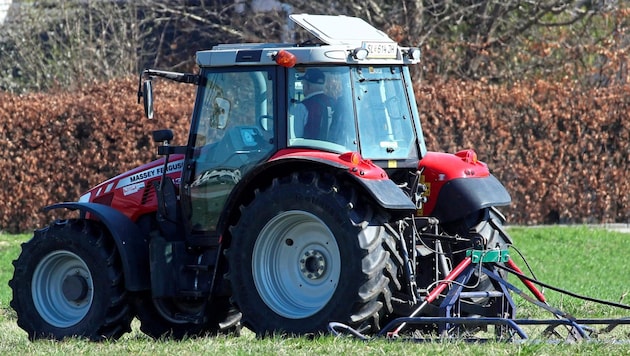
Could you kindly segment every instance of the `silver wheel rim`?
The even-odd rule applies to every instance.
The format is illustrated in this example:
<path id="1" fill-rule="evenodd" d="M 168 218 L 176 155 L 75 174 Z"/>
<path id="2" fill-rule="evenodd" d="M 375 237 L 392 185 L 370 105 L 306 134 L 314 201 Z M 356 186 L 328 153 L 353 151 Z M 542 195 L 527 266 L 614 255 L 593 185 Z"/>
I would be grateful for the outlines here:
<path id="1" fill-rule="evenodd" d="M 31 291 L 34 305 L 43 320 L 53 326 L 62 328 L 72 326 L 80 322 L 87 314 L 92 304 L 94 292 L 92 276 L 85 262 L 77 255 L 68 251 L 55 251 L 44 257 L 37 266 L 33 274 Z"/>
<path id="2" fill-rule="evenodd" d="M 333 234 L 324 222 L 314 215 L 303 211 L 290 211 L 279 214 L 267 223 L 260 233 L 254 247 L 252 259 L 252 269 L 254 281 L 259 295 L 267 306 L 281 316 L 293 319 L 305 318 L 318 312 L 329 302 L 338 286 L 341 268 L 341 259 L 338 245 Z"/>

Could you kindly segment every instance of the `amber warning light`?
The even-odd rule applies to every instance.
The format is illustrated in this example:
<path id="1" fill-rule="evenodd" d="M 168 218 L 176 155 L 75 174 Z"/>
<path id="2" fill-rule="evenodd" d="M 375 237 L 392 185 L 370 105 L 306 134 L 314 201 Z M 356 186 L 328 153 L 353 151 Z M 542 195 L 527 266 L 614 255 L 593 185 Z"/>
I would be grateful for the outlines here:
<path id="1" fill-rule="evenodd" d="M 285 50 L 280 50 L 280 51 L 276 53 L 274 61 L 279 65 L 288 68 L 292 68 L 296 63 L 296 59 L 295 55 Z"/>

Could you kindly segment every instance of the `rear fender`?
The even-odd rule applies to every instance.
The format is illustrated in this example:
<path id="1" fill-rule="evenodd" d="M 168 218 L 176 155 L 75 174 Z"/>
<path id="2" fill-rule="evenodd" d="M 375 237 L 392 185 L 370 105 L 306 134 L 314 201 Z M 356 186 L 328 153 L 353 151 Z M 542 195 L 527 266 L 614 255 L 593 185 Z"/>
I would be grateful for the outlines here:
<path id="1" fill-rule="evenodd" d="M 82 202 L 66 202 L 54 204 L 42 209 L 46 212 L 57 209 L 79 210 L 83 219 L 87 212 L 94 216 L 106 226 L 115 242 L 122 262 L 126 288 L 131 291 L 137 291 L 150 289 L 149 251 L 147 237 L 133 221 L 117 210 L 108 206 L 96 203 Z"/>
<path id="2" fill-rule="evenodd" d="M 232 192 L 222 216 L 219 225 L 220 230 L 226 227 L 228 218 L 234 210 L 244 203 L 243 197 L 247 196 L 255 189 L 265 182 L 270 182 L 274 178 L 292 172 L 303 170 L 326 171 L 335 171 L 340 173 L 357 183 L 380 207 L 389 212 L 393 219 L 412 214 L 416 211 L 416 206 L 406 194 L 391 180 L 384 174 L 385 178 L 379 179 L 371 179 L 353 173 L 349 167 L 341 163 L 316 157 L 303 156 L 299 157 L 294 157 L 273 160 L 259 166 L 246 174 L 242 180 Z"/>
<path id="3" fill-rule="evenodd" d="M 451 180 L 444 184 L 440 190 L 435 207 L 431 214 L 439 219 L 443 223 L 450 222 L 461 219 L 476 211 L 489 207 L 510 205 L 511 197 L 503 185 L 491 174 L 485 177 L 475 178 L 461 178 Z"/>
<path id="4" fill-rule="evenodd" d="M 322 169 L 337 169 L 343 172 L 365 189 L 368 193 L 380 206 L 389 211 L 393 211 L 397 215 L 410 213 L 414 212 L 416 208 L 414 204 L 411 200 L 393 181 L 389 179 L 386 172 L 380 167 L 376 165 L 370 160 L 363 159 L 361 156 L 353 152 L 348 152 L 341 154 L 314 150 L 300 149 L 287 149 L 279 152 L 271 158 L 270 164 L 276 163 L 286 165 L 291 165 L 298 166 L 306 164 L 310 166 L 320 165 Z M 290 166 L 287 171 L 292 169 Z"/>

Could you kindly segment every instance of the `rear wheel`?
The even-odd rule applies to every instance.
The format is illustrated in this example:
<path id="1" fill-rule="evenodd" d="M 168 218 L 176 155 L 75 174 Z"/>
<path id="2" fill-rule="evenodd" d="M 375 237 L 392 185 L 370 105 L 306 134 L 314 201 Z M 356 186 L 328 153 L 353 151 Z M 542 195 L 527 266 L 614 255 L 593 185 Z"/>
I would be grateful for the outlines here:
<path id="1" fill-rule="evenodd" d="M 296 173 L 289 177 L 274 180 L 269 188 L 256 192 L 253 202 L 241 209 L 241 218 L 231 230 L 232 241 L 228 257 L 234 301 L 243 314 L 243 323 L 259 335 L 287 332 L 293 334 L 301 334 L 325 331 L 329 322 L 336 321 L 367 329 L 377 328 L 379 315 L 384 303 L 389 301 L 388 281 L 383 272 L 389 256 L 382 246 L 384 230 L 381 219 L 364 201 L 359 200 L 352 186 L 343 186 L 331 176 L 312 173 Z"/>
<path id="2" fill-rule="evenodd" d="M 28 333 L 30 339 L 46 338 L 61 339 L 74 336 L 86 337 L 92 340 L 116 339 L 129 331 L 132 317 L 131 310 L 127 302 L 121 263 L 114 242 L 99 223 L 86 220 L 72 220 L 55 223 L 43 230 L 38 230 L 32 239 L 22 245 L 22 252 L 18 259 L 14 261 L 15 273 L 9 284 L 13 291 L 11 306 L 18 314 L 18 325 Z"/>

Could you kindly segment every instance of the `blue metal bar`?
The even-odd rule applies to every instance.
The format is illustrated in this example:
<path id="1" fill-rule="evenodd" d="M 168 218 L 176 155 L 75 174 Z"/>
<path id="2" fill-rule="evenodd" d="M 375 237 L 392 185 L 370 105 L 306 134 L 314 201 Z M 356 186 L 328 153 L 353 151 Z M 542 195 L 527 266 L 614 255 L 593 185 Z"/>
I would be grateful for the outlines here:
<path id="1" fill-rule="evenodd" d="M 461 292 L 460 295 L 461 298 L 499 298 L 504 296 L 504 293 L 499 291 L 472 291 L 468 292 Z"/>
<path id="2" fill-rule="evenodd" d="M 508 326 L 516 332 L 520 338 L 524 340 L 528 339 L 527 335 L 518 325 L 513 319 L 493 317 L 414 317 L 401 317 L 393 320 L 382 329 L 377 336 L 382 336 L 387 335 L 387 333 L 397 325 L 402 324 L 413 324 L 417 325 L 438 324 L 443 324 L 448 323 L 448 324 L 471 325 L 486 325 L 490 324 L 495 325 L 501 325 Z"/>
<path id="3" fill-rule="evenodd" d="M 582 338 L 586 339 L 590 339 L 588 335 L 581 326 L 576 323 L 574 318 L 568 314 L 560 310 L 545 303 L 539 301 L 531 297 L 498 275 L 484 267 L 482 271 L 491 278 L 495 280 L 523 298 L 532 303 L 550 312 L 560 318 L 562 319 L 557 319 L 565 324 L 570 325 L 576 329 Z M 566 320 L 566 323 L 563 321 Z"/>

